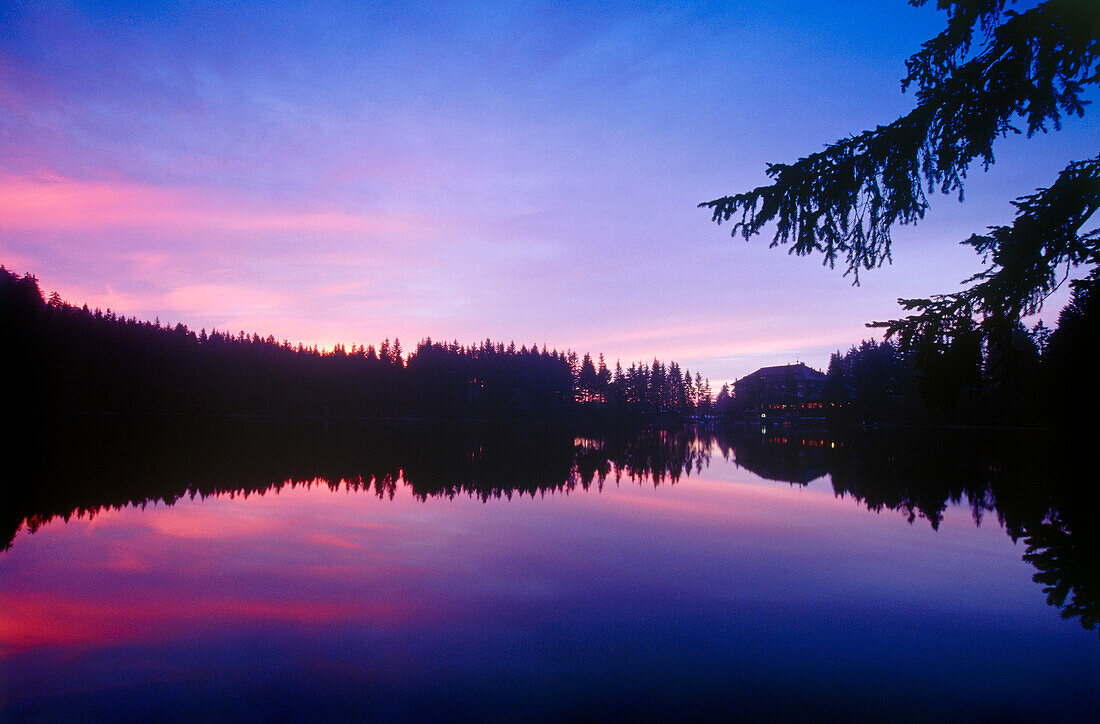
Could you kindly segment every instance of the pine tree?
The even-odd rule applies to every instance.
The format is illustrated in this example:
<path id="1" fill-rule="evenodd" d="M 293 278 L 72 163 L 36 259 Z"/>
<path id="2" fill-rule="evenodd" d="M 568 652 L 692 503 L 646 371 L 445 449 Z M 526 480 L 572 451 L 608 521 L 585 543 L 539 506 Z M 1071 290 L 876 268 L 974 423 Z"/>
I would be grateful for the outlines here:
<path id="1" fill-rule="evenodd" d="M 898 224 L 914 224 L 923 218 L 928 208 L 926 192 L 962 193 L 967 171 L 975 161 L 987 169 L 994 161 L 994 143 L 1022 127 L 1028 135 L 1060 128 L 1063 116 L 1083 116 L 1086 93 L 1100 84 L 1100 3 L 1083 0 L 1047 0 L 1025 10 L 1006 9 L 1007 0 L 937 0 L 937 7 L 948 10 L 947 28 L 908 59 L 903 88 L 917 87 L 915 109 L 895 121 L 836 142 L 793 163 L 770 164 L 766 169 L 772 183 L 699 205 L 711 209 L 715 222 L 733 221 L 732 233 L 750 238 L 774 223 L 773 246 L 785 244 L 797 255 L 821 254 L 828 267 L 841 262 L 857 284 L 861 270 L 872 270 L 891 259 L 891 228 Z M 1100 273 L 1100 229 L 1081 230 L 1100 208 L 1100 156 L 1070 162 L 1048 186 L 1015 200 L 1015 220 L 964 240 L 988 265 L 959 291 L 925 298 L 899 300 L 906 317 L 872 324 L 898 336 L 905 348 L 920 349 L 928 364 L 976 335 L 988 345 L 1008 347 L 1015 320 L 1039 310 L 1047 296 L 1066 278 L 1066 271 L 1078 267 L 1089 270 L 1083 284 L 1095 287 Z M 910 0 L 914 6 L 925 5 L 929 0 Z"/>

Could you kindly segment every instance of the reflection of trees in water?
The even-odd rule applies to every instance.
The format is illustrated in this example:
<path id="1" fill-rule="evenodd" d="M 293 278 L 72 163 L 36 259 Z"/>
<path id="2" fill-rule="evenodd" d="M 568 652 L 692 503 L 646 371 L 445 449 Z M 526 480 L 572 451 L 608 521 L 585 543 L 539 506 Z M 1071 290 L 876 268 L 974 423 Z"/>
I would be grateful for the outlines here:
<path id="1" fill-rule="evenodd" d="M 21 526 L 33 531 L 53 518 L 90 517 L 108 509 L 174 502 L 183 498 L 261 494 L 286 487 L 322 485 L 393 497 L 402 482 L 419 499 L 468 495 L 484 500 L 601 489 L 609 482 L 672 484 L 707 467 L 712 450 L 763 478 L 803 485 L 829 474 L 836 495 L 850 496 L 871 511 L 900 510 L 912 523 L 921 517 L 938 529 L 948 505 L 967 504 L 977 524 L 991 513 L 1011 537 L 1027 544 L 1026 560 L 1033 565 L 1050 603 L 1089 628 L 1096 628 L 1100 606 L 1097 565 L 1100 545 L 1088 514 L 1096 509 L 1096 492 L 1082 483 L 1069 450 L 1028 436 L 960 434 L 933 437 L 899 433 L 840 439 L 812 432 L 719 433 L 704 427 L 672 431 L 628 429 L 576 430 L 559 426 L 340 424 L 185 418 L 176 421 L 146 420 L 133 424 L 63 420 L 32 424 L 12 448 L 21 452 L 0 490 L 0 545 L 9 546 Z"/>
<path id="2" fill-rule="evenodd" d="M 1049 604 L 1061 609 L 1062 616 L 1067 619 L 1077 617 L 1085 628 L 1095 628 L 1100 618 L 1100 576 L 1097 572 L 1100 548 L 1093 529 L 1088 527 L 1074 529 L 1059 512 L 1054 512 L 1046 521 L 1027 530 L 1024 541 L 1028 549 L 1023 558 L 1038 569 L 1032 580 L 1043 585 Z"/>
<path id="3" fill-rule="evenodd" d="M 173 503 L 183 498 L 258 494 L 304 485 L 367 491 L 391 499 L 401 481 L 420 499 L 469 495 L 482 499 L 601 489 L 608 480 L 672 484 L 706 466 L 714 434 L 701 431 L 607 430 L 581 437 L 573 429 L 551 425 L 502 426 L 489 424 L 334 424 L 212 418 L 158 419 L 123 424 L 115 420 L 54 420 L 44 425 L 30 425 L 17 447 L 23 454 L 2 489 L 0 541 L 7 547 L 21 526 L 33 531 L 53 518 L 91 517 L 107 509 Z"/>
<path id="4" fill-rule="evenodd" d="M 736 464 L 765 479 L 805 485 L 825 475 L 825 448 L 829 443 L 819 436 L 795 432 L 769 432 L 759 435 L 742 435 L 733 440 L 723 441 L 722 452 L 727 461 L 732 458 Z"/>
<path id="5" fill-rule="evenodd" d="M 772 431 L 755 434 L 738 433 L 723 441 L 723 454 L 762 477 L 803 485 L 827 472 L 838 497 L 850 496 L 871 511 L 893 510 L 903 512 L 911 523 L 922 517 L 937 530 L 949 505 L 967 504 L 977 525 L 991 512 L 1014 541 L 1022 539 L 1027 547 L 1024 558 L 1038 570 L 1033 579 L 1044 586 L 1049 604 L 1059 608 L 1065 618 L 1078 618 L 1085 628 L 1096 628 L 1100 612 L 1100 544 L 1093 522 L 1085 518 L 1096 509 L 1097 492 L 1078 470 L 1084 445 L 1031 433 L 965 431 L 933 435 L 900 431 L 837 439 L 822 433 Z"/>

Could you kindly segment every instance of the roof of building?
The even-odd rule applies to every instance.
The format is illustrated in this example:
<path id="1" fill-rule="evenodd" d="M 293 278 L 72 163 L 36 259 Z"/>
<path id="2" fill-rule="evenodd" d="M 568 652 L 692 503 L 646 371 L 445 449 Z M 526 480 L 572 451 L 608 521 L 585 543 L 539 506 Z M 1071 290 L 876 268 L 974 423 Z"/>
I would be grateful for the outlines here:
<path id="1" fill-rule="evenodd" d="M 800 362 L 793 364 L 765 367 L 761 368 L 738 380 L 737 383 L 748 380 L 764 379 L 774 377 L 778 377 L 809 380 L 824 380 L 827 375 Z"/>

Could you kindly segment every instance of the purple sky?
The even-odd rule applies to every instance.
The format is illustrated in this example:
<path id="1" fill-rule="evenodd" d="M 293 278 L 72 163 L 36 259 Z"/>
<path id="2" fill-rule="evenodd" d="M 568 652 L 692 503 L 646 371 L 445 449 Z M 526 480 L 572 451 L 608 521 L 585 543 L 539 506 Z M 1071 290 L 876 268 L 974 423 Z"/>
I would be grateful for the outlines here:
<path id="1" fill-rule="evenodd" d="M 1092 157 L 1100 130 L 1094 117 L 1068 120 L 1061 133 L 1002 142 L 994 169 L 973 174 L 964 204 L 939 195 L 925 223 L 897 231 L 894 266 L 866 274 L 860 287 L 813 259 L 792 258 L 760 241 L 733 240 L 696 203 L 762 183 L 767 161 L 790 161 L 845 135 L 892 120 L 914 103 L 899 91 L 904 59 L 942 27 L 944 15 L 895 0 L 846 3 L 843 8 L 808 2 L 558 6 L 509 2 L 478 6 L 400 3 L 333 9 L 282 3 L 245 10 L 159 9 L 153 3 L 82 5 L 5 3 L 0 10 L 0 262 L 72 301 L 190 326 L 255 332 L 326 347 L 400 337 L 407 350 L 424 336 L 473 343 L 486 338 L 604 353 L 611 362 L 670 358 L 720 384 L 765 365 L 801 360 L 823 369 L 831 352 L 870 336 L 864 322 L 897 316 L 896 297 L 951 291 L 980 265 L 957 241 L 1011 217 L 1010 199 L 1048 184 L 1067 161 Z M 1042 316 L 1052 323 L 1066 296 L 1059 292 Z"/>

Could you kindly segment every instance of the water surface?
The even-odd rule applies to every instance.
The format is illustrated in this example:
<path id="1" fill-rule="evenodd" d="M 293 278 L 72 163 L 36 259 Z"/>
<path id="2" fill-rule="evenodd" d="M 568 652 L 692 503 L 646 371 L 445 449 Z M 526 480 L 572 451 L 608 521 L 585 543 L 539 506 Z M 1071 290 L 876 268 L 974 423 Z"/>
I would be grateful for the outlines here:
<path id="1" fill-rule="evenodd" d="M 1100 704 L 1100 644 L 1095 627 L 1095 537 L 1078 489 L 1019 438 L 1004 445 L 971 442 L 854 440 L 790 431 L 731 435 L 704 429 L 600 433 L 545 428 L 309 427 L 222 421 L 197 425 L 144 425 L 142 431 L 64 431 L 29 457 L 40 474 L 38 492 L 11 492 L 14 536 L 0 558 L 0 693 L 8 718 L 147 718 L 554 718 L 565 715 L 725 716 L 735 713 L 974 719 L 1088 717 Z"/>

